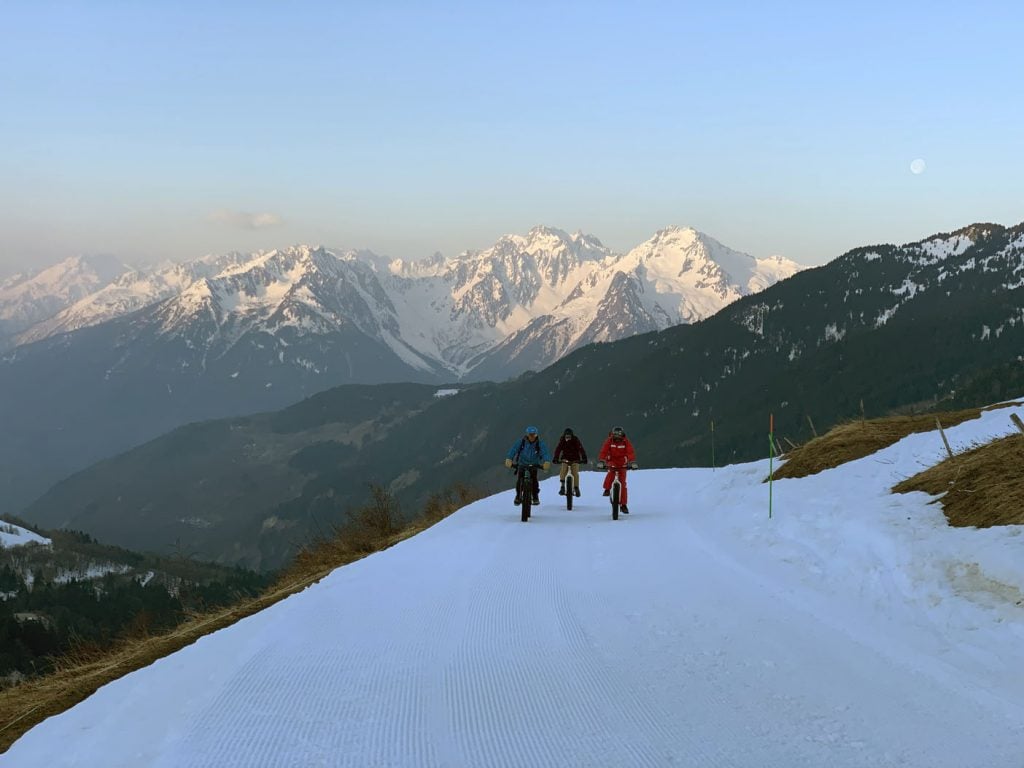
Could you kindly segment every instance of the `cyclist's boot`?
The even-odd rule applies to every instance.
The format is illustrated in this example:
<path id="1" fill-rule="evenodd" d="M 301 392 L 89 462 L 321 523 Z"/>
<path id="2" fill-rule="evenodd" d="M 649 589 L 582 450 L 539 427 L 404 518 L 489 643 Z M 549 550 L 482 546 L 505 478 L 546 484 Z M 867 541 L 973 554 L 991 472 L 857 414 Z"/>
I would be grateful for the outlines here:
<path id="1" fill-rule="evenodd" d="M 521 496 L 517 494 L 515 497 L 514 501 L 514 505 L 517 506 L 521 505 L 522 501 L 522 500 Z"/>
<path id="2" fill-rule="evenodd" d="M 532 495 L 532 504 L 536 506 L 540 504 L 539 498 L 539 494 L 535 493 L 533 494 Z"/>
<path id="3" fill-rule="evenodd" d="M 574 496 L 576 497 L 580 497 L 580 490 L 578 486 L 579 485 L 574 485 L 573 490 Z"/>
<path id="4" fill-rule="evenodd" d="M 605 498 L 606 497 L 610 496 L 610 489 L 604 489 L 602 494 Z"/>
<path id="5" fill-rule="evenodd" d="M 563 496 L 566 495 L 565 485 L 565 481 L 561 481 L 560 489 L 558 493 Z"/>
<path id="6" fill-rule="evenodd" d="M 629 514 L 629 510 L 626 504 L 621 504 L 620 507 L 620 511 L 624 514 Z"/>

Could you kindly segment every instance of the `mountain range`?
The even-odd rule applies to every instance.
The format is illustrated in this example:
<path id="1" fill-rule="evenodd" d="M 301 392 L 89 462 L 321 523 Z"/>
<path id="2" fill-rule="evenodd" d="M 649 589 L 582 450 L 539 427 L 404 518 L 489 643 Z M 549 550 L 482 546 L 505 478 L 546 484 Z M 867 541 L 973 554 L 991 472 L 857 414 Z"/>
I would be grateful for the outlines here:
<path id="1" fill-rule="evenodd" d="M 1020 349 L 1024 346 L 1024 225 L 977 224 L 907 244 L 865 246 L 736 301 L 709 318 L 613 342 L 583 346 L 543 370 L 500 383 L 470 383 L 443 397 L 434 386 L 337 387 L 276 413 L 189 425 L 59 483 L 22 514 L 49 527 L 75 526 L 135 548 L 160 547 L 178 539 L 211 559 L 268 568 L 286 560 L 294 545 L 314 531 L 338 521 L 365 496 L 367 481 L 387 486 L 412 510 L 429 493 L 462 481 L 492 491 L 512 484 L 500 460 L 527 423 L 535 423 L 552 440 L 565 425 L 573 426 L 593 455 L 612 423 L 625 426 L 645 467 L 721 464 L 765 455 L 770 417 L 778 444 L 799 443 L 841 420 L 942 406 L 987 403 L 1008 395 L 1008 382 L 1022 381 Z"/>
<path id="2" fill-rule="evenodd" d="M 70 258 L 31 275 L 19 274 L 0 280 L 0 351 L 19 342 L 22 335 L 28 334 L 24 340 L 30 340 L 34 333 L 36 338 L 43 338 L 44 329 L 49 322 L 80 301 L 86 300 L 112 283 L 130 269 L 115 259 L 101 256 L 80 256 Z"/>
<path id="3" fill-rule="evenodd" d="M 141 271 L 108 264 L 104 273 L 84 259 L 74 259 L 39 276 L 6 280 L 0 298 L 7 349 L 0 357 L 0 424 L 6 436 L 0 447 L 0 511 L 14 512 L 61 477 L 190 421 L 276 409 L 338 384 L 502 379 L 545 366 L 583 345 L 699 320 L 740 297 L 799 271 L 799 265 L 782 258 L 754 259 L 692 229 L 668 228 L 626 254 L 613 253 L 592 236 L 538 226 L 525 235 L 506 235 L 489 249 L 418 261 L 389 260 L 367 251 L 341 251 L 305 246 L 248 254 L 232 253 Z"/>
<path id="4" fill-rule="evenodd" d="M 613 339 L 705 318 L 737 298 L 763 288 L 800 270 L 799 265 L 781 257 L 757 259 L 729 248 L 694 229 L 667 228 L 626 254 L 613 253 L 592 236 L 537 226 L 525 236 L 505 235 L 490 248 L 445 259 L 438 254 L 422 261 L 388 260 L 369 251 L 342 251 L 306 246 L 243 255 L 237 252 L 139 271 L 92 257 L 74 257 L 33 277 L 11 278 L 0 287 L 0 333 L 8 347 L 21 346 L 124 317 L 144 308 L 152 310 L 132 321 L 138 328 L 132 342 L 153 326 L 161 336 L 192 337 L 194 357 L 207 361 L 240 354 L 237 348 L 252 348 L 256 334 L 280 352 L 290 344 L 280 335 L 327 336 L 349 325 L 388 351 L 415 373 L 435 374 L 441 378 L 502 378 L 547 365 L 582 344 Z M 281 363 L 303 366 L 317 363 L 284 353 Z M 183 355 L 181 365 L 195 365 L 195 360 Z"/>

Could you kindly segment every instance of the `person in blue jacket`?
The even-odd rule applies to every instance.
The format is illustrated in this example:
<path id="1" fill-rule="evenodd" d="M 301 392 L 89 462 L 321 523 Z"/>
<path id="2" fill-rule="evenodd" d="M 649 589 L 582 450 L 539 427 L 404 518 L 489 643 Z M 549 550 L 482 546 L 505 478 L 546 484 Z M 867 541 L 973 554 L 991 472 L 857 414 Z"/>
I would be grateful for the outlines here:
<path id="1" fill-rule="evenodd" d="M 506 467 L 529 465 L 542 467 L 546 472 L 550 467 L 550 454 L 546 445 L 540 438 L 538 429 L 534 426 L 528 426 L 522 438 L 516 441 L 509 451 L 505 460 Z M 532 504 L 539 505 L 539 484 L 537 473 L 533 473 Z M 518 505 L 523 502 L 517 491 L 514 504 Z"/>

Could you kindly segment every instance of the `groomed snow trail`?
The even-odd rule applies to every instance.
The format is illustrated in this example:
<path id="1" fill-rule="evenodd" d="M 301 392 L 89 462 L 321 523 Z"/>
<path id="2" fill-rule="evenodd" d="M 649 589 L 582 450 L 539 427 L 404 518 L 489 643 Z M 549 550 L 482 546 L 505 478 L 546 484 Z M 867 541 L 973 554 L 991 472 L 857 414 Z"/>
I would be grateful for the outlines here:
<path id="1" fill-rule="evenodd" d="M 520 523 L 509 492 L 477 502 L 414 538 L 338 571 L 306 591 L 104 688 L 87 701 L 27 733 L 0 761 L 2 766 L 159 766 L 163 768 L 283 766 L 736 766 L 794 768 L 889 766 L 1019 768 L 1024 765 L 1024 692 L 1022 610 L 1011 603 L 982 605 L 949 585 L 909 588 L 919 565 L 938 557 L 934 549 L 915 553 L 915 541 L 945 535 L 924 495 L 885 496 L 855 472 L 846 481 L 861 488 L 860 505 L 909 528 L 890 540 L 876 534 L 871 515 L 846 513 L 827 525 L 824 479 L 776 483 L 778 520 L 767 521 L 763 463 L 717 470 L 651 470 L 630 474 L 632 515 L 613 523 L 594 473 L 584 473 L 583 496 L 571 513 L 559 505 L 556 480 L 543 483 L 542 504 L 529 524 Z M 861 536 L 843 530 L 839 518 L 872 530 Z M 879 471 L 863 464 L 866 479 Z"/>

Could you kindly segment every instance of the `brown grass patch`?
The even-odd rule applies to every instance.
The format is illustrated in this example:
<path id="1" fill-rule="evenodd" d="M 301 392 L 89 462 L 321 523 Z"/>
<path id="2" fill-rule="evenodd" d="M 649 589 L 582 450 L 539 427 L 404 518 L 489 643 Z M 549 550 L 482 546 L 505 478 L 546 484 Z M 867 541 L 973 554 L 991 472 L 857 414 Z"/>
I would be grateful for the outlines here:
<path id="1" fill-rule="evenodd" d="M 897 442 L 910 434 L 936 430 L 936 416 L 945 429 L 977 417 L 988 408 L 974 408 L 956 411 L 915 415 L 903 415 L 867 420 L 855 420 L 838 425 L 824 435 L 816 438 L 786 453 L 785 462 L 773 475 L 774 479 L 806 477 L 817 473 L 872 454 Z M 1011 403 L 996 405 L 991 408 L 1006 407 Z"/>
<path id="2" fill-rule="evenodd" d="M 962 527 L 989 527 L 999 525 L 1024 525 L 1024 434 L 1015 434 L 994 441 L 948 459 L 896 485 L 892 491 L 899 493 L 922 491 L 934 495 L 945 494 L 939 499 L 950 525 Z"/>
<path id="3" fill-rule="evenodd" d="M 397 503 L 386 490 L 378 486 L 371 486 L 371 500 L 352 515 L 353 523 L 342 527 L 333 527 L 329 534 L 317 538 L 298 552 L 289 568 L 282 572 L 278 585 L 301 580 L 308 574 L 331 570 L 392 546 L 425 530 L 462 507 L 480 498 L 481 494 L 474 489 L 461 485 L 433 494 L 429 497 L 419 518 L 402 526 L 397 523 L 400 513 Z"/>
<path id="4" fill-rule="evenodd" d="M 86 698 L 102 686 L 179 650 L 205 635 L 226 627 L 318 582 L 337 568 L 389 547 L 424 530 L 480 496 L 475 490 L 461 486 L 431 496 L 419 518 L 404 526 L 397 526 L 397 506 L 385 491 L 374 488 L 371 501 L 353 515 L 354 525 L 334 530 L 332 535 L 316 541 L 302 550 L 276 584 L 259 596 L 230 607 L 191 617 L 173 630 L 157 635 L 126 639 L 115 647 L 101 650 L 82 648 L 57 660 L 52 674 L 17 684 L 0 692 L 0 753 L 6 752 L 21 735 L 44 719 L 63 712 Z"/>

